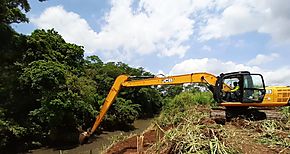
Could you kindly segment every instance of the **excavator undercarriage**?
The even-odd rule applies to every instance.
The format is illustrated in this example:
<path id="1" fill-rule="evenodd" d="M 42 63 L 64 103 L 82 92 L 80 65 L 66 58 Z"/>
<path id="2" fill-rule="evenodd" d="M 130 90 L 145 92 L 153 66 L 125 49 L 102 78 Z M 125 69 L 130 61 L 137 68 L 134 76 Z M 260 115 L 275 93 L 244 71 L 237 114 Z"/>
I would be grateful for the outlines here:
<path id="1" fill-rule="evenodd" d="M 218 123 L 223 124 L 224 124 L 227 122 L 238 119 L 244 119 L 252 121 L 263 120 L 267 119 L 268 120 L 277 120 L 283 122 L 287 122 L 288 120 L 289 119 L 278 110 L 280 110 L 279 108 L 259 107 L 237 107 L 231 108 L 220 107 L 216 108 L 212 108 L 210 114 L 211 119 L 212 119 Z"/>

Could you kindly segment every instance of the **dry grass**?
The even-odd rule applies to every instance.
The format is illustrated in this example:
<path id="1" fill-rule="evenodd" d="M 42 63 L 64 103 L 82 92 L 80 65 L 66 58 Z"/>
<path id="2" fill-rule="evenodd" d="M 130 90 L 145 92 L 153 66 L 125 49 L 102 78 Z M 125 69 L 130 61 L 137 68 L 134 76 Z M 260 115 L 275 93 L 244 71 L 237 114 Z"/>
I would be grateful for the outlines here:
<path id="1" fill-rule="evenodd" d="M 167 152 L 175 153 L 219 153 L 223 154 L 230 153 L 238 153 L 233 147 L 230 147 L 225 144 L 225 140 L 229 137 L 228 132 L 220 125 L 213 123 L 209 123 L 204 119 L 208 118 L 210 113 L 197 109 L 201 107 L 193 106 L 188 106 L 188 108 L 182 112 L 178 114 L 165 114 L 161 115 L 157 121 L 157 125 L 162 125 L 163 127 L 167 125 L 173 125 L 174 127 L 169 130 L 164 132 L 164 137 L 157 142 L 149 149 L 147 153 L 157 153 L 163 151 L 167 148 Z M 178 119 L 178 123 L 176 122 Z"/>

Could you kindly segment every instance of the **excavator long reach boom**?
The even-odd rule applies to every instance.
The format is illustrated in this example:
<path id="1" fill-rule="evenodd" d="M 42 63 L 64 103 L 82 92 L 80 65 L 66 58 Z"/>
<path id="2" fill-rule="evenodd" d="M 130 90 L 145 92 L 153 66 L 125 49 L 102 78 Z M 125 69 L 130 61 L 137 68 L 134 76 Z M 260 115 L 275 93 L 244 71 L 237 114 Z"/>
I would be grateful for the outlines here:
<path id="1" fill-rule="evenodd" d="M 81 133 L 79 138 L 80 142 L 81 143 L 92 134 L 93 134 L 100 124 L 108 110 L 114 101 L 119 92 L 122 87 L 134 87 L 143 86 L 164 85 L 172 85 L 188 83 L 205 83 L 209 85 L 210 86 L 215 86 L 217 80 L 217 76 L 207 73 L 193 73 L 191 74 L 182 75 L 174 76 L 160 77 L 156 77 L 138 80 L 134 80 L 134 77 L 132 77 L 125 75 L 121 75 L 117 77 L 113 85 L 110 90 L 109 94 L 108 94 L 100 111 L 100 113 L 96 118 L 95 122 L 93 126 L 90 130 L 89 132 L 85 132 Z"/>

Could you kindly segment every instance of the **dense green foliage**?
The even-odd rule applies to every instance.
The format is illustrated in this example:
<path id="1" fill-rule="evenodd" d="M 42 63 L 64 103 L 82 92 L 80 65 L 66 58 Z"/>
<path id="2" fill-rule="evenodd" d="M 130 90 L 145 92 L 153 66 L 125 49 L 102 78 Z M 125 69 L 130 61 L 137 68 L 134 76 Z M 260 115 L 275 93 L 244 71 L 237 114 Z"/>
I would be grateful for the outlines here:
<path id="1" fill-rule="evenodd" d="M 76 142 L 80 129 L 86 130 L 91 127 L 102 105 L 105 98 L 117 76 L 123 74 L 138 76 L 145 76 L 152 75 L 141 68 L 133 68 L 121 62 L 110 62 L 106 63 L 102 62 L 98 56 L 91 56 L 84 58 L 84 52 L 83 47 L 68 43 L 54 30 L 35 30 L 29 35 L 25 35 L 19 34 L 12 29 L 10 23 L 28 22 L 25 12 L 29 11 L 30 7 L 27 0 L 3 0 L 0 5 L 0 40 L 1 44 L 0 49 L 0 72 L 0 152 L 9 149 L 17 151 L 34 146 L 45 145 L 53 143 L 65 143 Z M 104 129 L 123 129 L 132 124 L 135 119 L 139 117 L 150 117 L 157 113 L 161 107 L 162 98 L 160 92 L 155 88 L 147 87 L 122 90 L 115 102 L 110 109 L 101 126 Z M 18 148 L 13 147 L 14 144 L 19 144 Z"/>
<path id="2" fill-rule="evenodd" d="M 77 141 L 78 128 L 86 129 L 90 127 L 115 79 L 118 75 L 125 74 L 137 76 L 141 76 L 152 75 L 141 68 L 132 68 L 125 64 L 120 62 L 116 63 L 112 62 L 104 63 L 96 56 L 91 56 L 86 59 L 83 56 L 84 50 L 79 46 L 65 42 L 61 36 L 54 30 L 35 30 L 30 36 L 22 36 L 13 31 L 14 41 L 21 41 L 21 43 L 4 48 L 1 48 L 1 52 L 16 52 L 15 56 L 7 55 L 1 67 L 2 74 L 1 77 L 1 108 L 0 122 L 1 128 L 0 133 L 1 137 L 0 142 L 2 147 L 9 147 L 9 144 L 17 142 L 26 142 L 27 146 L 33 143 L 42 144 L 46 144 L 50 142 L 57 143 L 65 143 L 73 141 Z M 152 116 L 160 110 L 162 99 L 158 90 L 153 88 L 135 88 L 122 90 L 119 96 L 102 123 L 103 128 L 116 129 L 121 129 L 133 123 L 136 118 Z"/>
<path id="3" fill-rule="evenodd" d="M 28 20 L 25 14 L 21 11 L 22 9 L 26 12 L 28 12 L 30 9 L 30 7 L 27 0 L 1 0 L 0 11 L 0 22 L 3 23 L 7 23 L 7 24 L 23 22 L 28 22 Z"/>

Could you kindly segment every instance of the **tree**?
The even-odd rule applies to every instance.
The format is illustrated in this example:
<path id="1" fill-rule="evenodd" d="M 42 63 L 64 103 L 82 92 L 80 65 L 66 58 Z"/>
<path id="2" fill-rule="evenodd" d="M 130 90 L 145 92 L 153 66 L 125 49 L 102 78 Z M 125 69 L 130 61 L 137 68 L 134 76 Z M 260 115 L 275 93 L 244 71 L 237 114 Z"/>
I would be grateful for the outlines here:
<path id="1" fill-rule="evenodd" d="M 28 22 L 28 18 L 26 16 L 21 10 L 23 10 L 26 12 L 28 12 L 30 10 L 30 6 L 27 0 L 1 0 L 0 7 L 0 23 L 10 24 L 13 23 Z"/>
<path id="2" fill-rule="evenodd" d="M 105 117 L 101 125 L 106 129 L 114 130 L 118 129 L 125 130 L 129 128 L 130 128 L 131 124 L 136 120 L 140 112 L 140 105 L 132 102 L 131 100 L 127 100 L 122 98 L 117 98 L 116 101 L 109 110 L 109 111 Z"/>
<path id="3" fill-rule="evenodd" d="M 0 43 L 1 41 L 0 50 L 0 73 L 0 134 L 0 152 L 6 149 L 3 147 L 8 147 L 11 141 L 17 141 L 27 133 L 26 129 L 22 126 L 11 116 L 11 112 L 10 110 L 12 105 L 16 100 L 14 97 L 17 92 L 18 85 L 17 79 L 18 75 L 17 71 L 19 70 L 14 64 L 15 61 L 21 57 L 22 49 L 23 45 L 25 42 L 25 36 L 16 33 L 8 24 L 15 22 L 27 20 L 23 15 L 19 13 L 20 11 L 17 5 L 23 2 L 16 2 L 13 6 L 11 1 L 1 0 L 0 7 Z"/>
<path id="4" fill-rule="evenodd" d="M 23 70 L 19 79 L 23 89 L 26 89 L 27 93 L 33 100 L 26 105 L 33 104 L 29 111 L 22 111 L 22 113 L 28 112 L 29 120 L 34 123 L 33 127 L 38 129 L 34 135 L 50 136 L 50 139 L 54 142 L 60 141 L 67 142 L 71 140 L 71 138 L 65 140 L 64 136 L 59 135 L 65 133 L 68 137 L 70 133 L 77 134 L 77 128 L 82 125 L 84 121 L 93 117 L 96 113 L 93 107 L 95 90 L 94 81 L 89 79 L 82 75 L 84 61 L 83 56 L 83 49 L 79 46 L 65 42 L 59 34 L 53 30 L 35 30 L 27 39 L 27 48 L 22 60 L 18 64 Z"/>
<path id="5" fill-rule="evenodd" d="M 56 61 L 60 63 L 64 64 L 70 67 L 70 69 L 79 69 L 81 68 L 83 63 L 84 63 L 83 54 L 84 52 L 83 47 L 75 45 L 75 44 L 66 43 L 60 34 L 53 29 L 49 30 L 35 30 L 27 40 L 27 50 L 23 57 L 23 59 L 22 64 L 27 65 L 31 62 L 34 61 L 40 60 L 51 61 Z"/>

